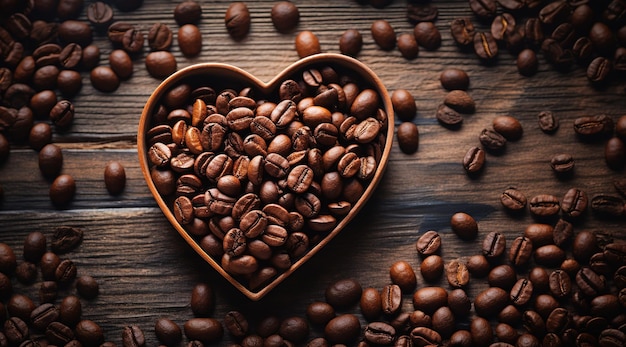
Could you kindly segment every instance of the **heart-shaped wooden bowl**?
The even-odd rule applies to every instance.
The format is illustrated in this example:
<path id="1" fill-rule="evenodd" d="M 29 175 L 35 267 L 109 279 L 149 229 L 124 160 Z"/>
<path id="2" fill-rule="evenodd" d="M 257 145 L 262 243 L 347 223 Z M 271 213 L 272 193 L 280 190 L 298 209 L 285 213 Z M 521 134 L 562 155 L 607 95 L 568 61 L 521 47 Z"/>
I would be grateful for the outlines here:
<path id="1" fill-rule="evenodd" d="M 394 115 L 391 101 L 388 92 L 382 82 L 369 67 L 355 59 L 340 54 L 320 54 L 304 58 L 292 64 L 269 82 L 263 82 L 244 70 L 227 64 L 211 63 L 199 64 L 187 67 L 171 75 L 158 86 L 149 98 L 143 110 L 138 129 L 138 153 L 142 172 L 150 190 L 160 208 L 171 224 L 191 247 L 220 274 L 247 297 L 252 300 L 259 300 L 313 256 L 344 228 L 358 213 L 372 194 L 382 177 L 387 164 L 394 133 Z M 155 118 L 167 94 L 173 88 L 184 83 L 195 87 L 208 86 L 218 92 L 229 88 L 238 91 L 250 87 L 257 100 L 263 99 L 278 102 L 278 91 L 282 83 L 288 79 L 302 79 L 303 72 L 321 67 L 330 67 L 340 75 L 350 76 L 349 81 L 357 81 L 361 90 L 368 89 L 373 90 L 379 95 L 378 116 L 383 113 L 379 134 L 377 150 L 378 162 L 373 175 L 363 186 L 362 194 L 355 198 L 348 213 L 338 218 L 332 229 L 311 239 L 308 249 L 304 254 L 291 262 L 291 266 L 278 272 L 273 276 L 254 288 L 250 288 L 246 276 L 234 275 L 225 270 L 220 259 L 216 259 L 201 247 L 199 237 L 188 232 L 177 219 L 173 210 L 174 196 L 162 196 L 151 175 L 152 163 L 149 158 L 149 151 L 152 144 L 148 136 L 150 130 L 159 123 Z M 204 192 L 210 187 L 203 186 Z M 344 113 L 349 117 L 349 109 Z"/>

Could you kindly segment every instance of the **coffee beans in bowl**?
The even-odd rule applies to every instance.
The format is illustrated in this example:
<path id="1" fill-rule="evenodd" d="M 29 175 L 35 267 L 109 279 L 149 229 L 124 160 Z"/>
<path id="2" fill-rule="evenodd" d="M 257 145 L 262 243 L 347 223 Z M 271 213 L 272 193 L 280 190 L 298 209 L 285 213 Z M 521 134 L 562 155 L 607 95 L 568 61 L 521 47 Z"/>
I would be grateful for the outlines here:
<path id="1" fill-rule="evenodd" d="M 139 125 L 138 148 L 142 171 L 152 193 L 168 220 L 197 253 L 247 297 L 257 301 L 287 277 L 323 247 L 353 219 L 373 192 L 385 169 L 393 137 L 393 110 L 391 100 L 383 84 L 369 68 L 353 58 L 336 54 L 319 54 L 295 62 L 267 84 L 242 70 L 226 64 L 197 64 L 176 72 L 157 87 L 144 108 Z"/>

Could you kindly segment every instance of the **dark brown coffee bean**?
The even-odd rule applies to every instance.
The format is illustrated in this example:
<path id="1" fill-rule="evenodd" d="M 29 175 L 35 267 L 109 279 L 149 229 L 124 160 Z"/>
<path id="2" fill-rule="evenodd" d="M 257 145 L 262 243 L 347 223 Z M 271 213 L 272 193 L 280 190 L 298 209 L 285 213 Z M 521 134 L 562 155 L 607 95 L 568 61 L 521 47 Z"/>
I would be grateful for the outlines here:
<path id="1" fill-rule="evenodd" d="M 617 137 L 611 137 L 605 144 L 604 151 L 605 161 L 608 167 L 614 170 L 618 170 L 624 167 L 626 160 L 626 146 L 624 142 L 621 138 Z"/>
<path id="2" fill-rule="evenodd" d="M 481 149 L 477 147 L 471 147 L 465 155 L 463 159 L 463 166 L 466 172 L 470 174 L 473 174 L 481 171 L 485 163 L 485 152 Z"/>
<path id="3" fill-rule="evenodd" d="M 514 304 L 518 306 L 522 306 L 529 302 L 532 296 L 533 292 L 533 286 L 532 281 L 528 280 L 529 279 L 522 278 L 515 283 L 511 289 L 510 295 L 510 299 Z"/>
<path id="4" fill-rule="evenodd" d="M 389 271 L 391 282 L 399 286 L 401 290 L 405 293 L 413 291 L 417 285 L 417 281 L 415 273 L 412 267 L 408 262 L 404 261 L 395 261 L 391 266 Z"/>
<path id="5" fill-rule="evenodd" d="M 106 66 L 98 66 L 91 70 L 90 79 L 93 86 L 98 90 L 104 92 L 113 92 L 119 87 L 120 83 L 120 79 L 116 74 L 110 67 Z"/>
<path id="6" fill-rule="evenodd" d="M 314 54 L 321 53 L 321 49 L 319 40 L 317 36 L 312 32 L 308 30 L 299 32 L 295 39 L 295 46 L 299 57 L 303 58 Z"/>
<path id="7" fill-rule="evenodd" d="M 55 253 L 59 254 L 63 254 L 69 252 L 73 250 L 81 244 L 83 236 L 83 231 L 78 228 L 67 226 L 58 226 L 55 230 L 51 240 L 51 248 Z"/>
<path id="8" fill-rule="evenodd" d="M 167 51 L 171 46 L 173 39 L 173 33 L 167 24 L 161 23 L 155 23 L 150 29 L 148 33 L 148 46 L 154 51 Z"/>
<path id="9" fill-rule="evenodd" d="M 445 269 L 446 275 L 448 282 L 452 287 L 459 288 L 466 286 L 469 282 L 469 271 L 464 263 L 459 260 L 453 260 L 447 264 Z"/>
<path id="10" fill-rule="evenodd" d="M 438 9 L 436 6 L 429 4 L 409 3 L 407 6 L 407 19 L 410 23 L 415 24 L 425 21 L 433 21 L 437 18 L 438 14 Z"/>
<path id="11" fill-rule="evenodd" d="M 166 345 L 173 345 L 177 344 L 181 341 L 182 337 L 182 331 L 176 323 L 170 319 L 163 317 L 156 320 L 154 331 L 157 337 L 160 342 Z"/>
<path id="12" fill-rule="evenodd" d="M 488 258 L 497 258 L 501 256 L 504 252 L 506 248 L 506 240 L 503 234 L 498 232 L 489 232 L 485 237 L 482 244 L 482 253 Z"/>
<path id="13" fill-rule="evenodd" d="M 576 188 L 572 188 L 567 191 L 561 202 L 561 208 L 565 215 L 572 218 L 576 218 L 582 215 L 585 211 L 587 207 L 588 201 L 587 194 L 583 191 Z"/>
<path id="14" fill-rule="evenodd" d="M 570 172 L 574 169 L 575 165 L 574 158 L 570 154 L 564 153 L 560 153 L 562 154 L 557 154 L 552 157 L 550 161 L 550 165 L 554 172 L 558 174 L 562 174 Z"/>
<path id="15" fill-rule="evenodd" d="M 568 296 L 571 292 L 571 279 L 568 274 L 561 270 L 555 270 L 550 274 L 549 285 L 550 291 L 554 296 L 558 298 L 562 298 Z"/>
<path id="16" fill-rule="evenodd" d="M 197 340 L 207 344 L 213 343 L 219 341 L 223 336 L 223 326 L 218 320 L 211 318 L 191 318 L 184 323 L 183 330 L 186 337 L 190 340 Z"/>
<path id="17" fill-rule="evenodd" d="M 324 326 L 332 319 L 336 317 L 335 311 L 333 307 L 329 304 L 325 302 L 319 301 L 314 301 L 308 305 L 306 311 L 306 315 L 310 322 L 315 325 L 320 326 Z M 380 312 L 380 295 L 377 290 L 373 289 L 378 295 L 378 315 Z M 366 295 L 367 290 L 364 290 L 364 295 Z M 360 300 L 363 301 L 363 299 Z"/>
<path id="18" fill-rule="evenodd" d="M 114 15 L 112 7 L 108 4 L 100 1 L 98 1 L 89 5 L 86 10 L 87 14 L 87 18 L 92 24 L 95 28 L 100 29 L 108 28 L 108 26 L 112 23 Z"/>
<path id="19" fill-rule="evenodd" d="M 421 264 L 420 269 L 423 278 L 428 282 L 433 282 L 438 281 L 441 277 L 443 273 L 444 269 L 444 263 L 442 258 L 438 255 L 431 255 L 424 258 Z"/>
<path id="20" fill-rule="evenodd" d="M 392 104 L 395 112 L 401 120 L 406 121 L 410 121 L 414 119 L 417 111 L 417 107 L 413 96 L 408 90 L 404 89 L 397 89 L 392 93 L 391 98 Z"/>
<path id="21" fill-rule="evenodd" d="M 466 265 L 472 276 L 479 278 L 481 278 L 487 275 L 491 267 L 491 266 L 486 257 L 481 254 L 476 254 L 478 255 L 473 255 L 468 258 Z"/>
<path id="22" fill-rule="evenodd" d="M 277 31 L 283 33 L 287 33 L 294 29 L 298 25 L 300 17 L 299 11 L 296 5 L 288 1 L 279 1 L 273 5 L 270 13 L 272 22 Z"/>
<path id="23" fill-rule="evenodd" d="M 509 253 L 509 260 L 516 266 L 522 266 L 528 263 L 532 254 L 532 242 L 527 237 L 520 236 L 515 239 L 512 244 Z"/>
<path id="24" fill-rule="evenodd" d="M 58 308 L 54 305 L 50 303 L 44 303 L 33 310 L 30 316 L 30 322 L 34 328 L 40 331 L 44 331 L 49 324 L 57 320 L 59 316 L 59 312 Z"/>
<path id="25" fill-rule="evenodd" d="M 250 29 L 251 22 L 250 15 L 248 8 L 245 3 L 241 2 L 235 2 L 230 5 L 226 11 L 224 19 L 227 30 L 233 39 L 239 40 L 245 37 L 248 33 Z"/>
<path id="26" fill-rule="evenodd" d="M 388 21 L 381 19 L 382 20 L 377 20 L 372 23 L 370 30 L 375 43 L 383 50 L 389 50 L 393 49 L 396 45 L 396 35 L 395 30 Z"/>
<path id="27" fill-rule="evenodd" d="M 394 327 L 386 323 L 382 322 L 372 322 L 366 326 L 363 333 L 365 341 L 373 344 L 380 345 L 388 345 L 392 343 L 396 338 L 396 331 Z"/>
<path id="28" fill-rule="evenodd" d="M 454 40 L 458 45 L 463 46 L 468 46 L 473 44 L 474 40 L 475 33 L 475 29 L 473 24 L 470 18 L 464 17 L 466 18 L 459 18 L 453 19 L 450 25 L 451 29 L 451 33 Z"/>
<path id="29" fill-rule="evenodd" d="M 517 280 L 516 270 L 511 266 L 507 264 L 502 264 L 492 268 L 488 275 L 488 282 L 490 286 L 502 288 L 506 290 L 510 290 Z"/>
<path id="30" fill-rule="evenodd" d="M 474 50 L 477 56 L 482 59 L 488 61 L 492 60 L 497 57 L 498 53 L 498 48 L 496 40 L 493 37 L 491 33 L 487 32 L 479 32 L 474 35 Z"/>
<path id="31" fill-rule="evenodd" d="M 439 251 L 441 244 L 441 239 L 440 234 L 433 230 L 429 230 L 421 236 L 416 243 L 416 248 L 419 254 L 423 256 L 427 256 L 435 254 Z"/>
<path id="32" fill-rule="evenodd" d="M 544 245 L 546 246 L 537 247 L 534 252 L 534 258 L 537 263 L 542 265 L 551 266 L 555 266 L 561 263 L 565 258 L 565 252 L 559 247 L 555 245 Z"/>
<path id="33" fill-rule="evenodd" d="M 325 294 L 326 301 L 334 307 L 339 308 L 349 307 L 359 301 L 362 293 L 362 288 L 359 282 L 353 279 L 344 279 L 336 282 L 327 287 Z"/>
<path id="34" fill-rule="evenodd" d="M 624 201 L 619 197 L 610 195 L 600 194 L 592 197 L 590 205 L 593 212 L 600 216 L 607 217 L 621 217 L 624 213 Z"/>
<path id="35" fill-rule="evenodd" d="M 419 46 L 416 40 L 414 35 L 409 33 L 402 33 L 397 38 L 397 45 L 398 49 L 402 55 L 405 59 L 410 60 L 414 59 L 418 56 L 419 52 Z"/>
<path id="36" fill-rule="evenodd" d="M 509 210 L 514 211 L 519 211 L 525 208 L 527 203 L 527 199 L 524 193 L 514 187 L 510 187 L 505 190 L 501 195 L 501 202 L 503 206 Z"/>
<path id="37" fill-rule="evenodd" d="M 200 52 L 202 48 L 202 35 L 199 29 L 196 25 L 192 24 L 185 24 L 179 28 L 178 33 L 178 45 L 182 53 L 187 57 L 192 57 L 197 56 Z"/>
<path id="38" fill-rule="evenodd" d="M 438 107 L 435 115 L 438 121 L 445 126 L 454 127 L 459 126 L 462 122 L 464 118 L 460 113 L 444 104 L 440 104 Z"/>
<path id="39" fill-rule="evenodd" d="M 346 314 L 342 314 L 330 320 L 326 325 L 324 329 L 324 336 L 330 343 L 337 344 L 348 344 L 352 343 L 357 339 L 361 332 L 361 325 L 358 317 L 353 314 L 347 313 Z"/>
<path id="40" fill-rule="evenodd" d="M 507 141 L 506 138 L 496 131 L 489 129 L 483 129 L 479 135 L 479 141 L 486 149 L 494 151 L 498 151 L 504 149 Z"/>
<path id="41" fill-rule="evenodd" d="M 63 164 L 63 154 L 61 148 L 54 144 L 48 144 L 41 149 L 39 153 L 38 159 L 39 168 L 42 174 L 48 177 L 56 177 L 60 172 L 62 168 Z"/>
<path id="42" fill-rule="evenodd" d="M 354 57 L 358 55 L 362 48 L 363 42 L 362 36 L 358 30 L 354 29 L 347 29 L 341 36 L 339 40 L 339 48 L 341 53 L 347 55 Z"/>
<path id="43" fill-rule="evenodd" d="M 447 305 L 448 295 L 447 291 L 443 288 L 439 287 L 423 287 L 416 290 L 413 295 L 413 305 L 416 310 L 422 311 L 428 314 L 434 313 L 438 308 Z"/>
<path id="44" fill-rule="evenodd" d="M 49 196 L 51 201 L 55 206 L 59 207 L 66 206 L 73 198 L 75 194 L 76 188 L 75 180 L 71 175 L 65 174 L 61 174 L 55 178 L 50 187 L 49 192 Z"/>
<path id="45" fill-rule="evenodd" d="M 183 1 L 176 6 L 174 10 L 174 18 L 177 24 L 180 26 L 187 24 L 196 24 L 201 19 L 202 11 L 200 4 L 195 1 Z"/>
<path id="46" fill-rule="evenodd" d="M 447 68 L 440 73 L 439 79 L 442 86 L 443 87 L 448 90 L 467 90 L 470 82 L 468 74 L 464 70 L 456 68 Z"/>
<path id="47" fill-rule="evenodd" d="M 466 213 L 462 212 L 459 212 L 454 214 L 451 218 L 450 223 L 452 230 L 461 238 L 465 240 L 473 239 L 477 236 L 478 232 L 478 226 L 476 222 L 473 217 Z"/>
<path id="48" fill-rule="evenodd" d="M 453 90 L 448 93 L 444 99 L 444 104 L 453 109 L 461 113 L 465 113 L 470 114 L 475 112 L 475 102 L 471 96 L 466 92 L 462 90 Z"/>
<path id="49" fill-rule="evenodd" d="M 552 195 L 548 194 L 541 194 L 533 197 L 529 202 L 529 207 L 532 214 L 539 217 L 547 217 L 555 215 L 559 212 L 560 208 L 560 203 L 558 198 Z"/>
<path id="50" fill-rule="evenodd" d="M 610 116 L 604 115 L 598 115 L 594 116 L 587 116 L 579 117 L 574 120 L 574 129 L 577 134 L 582 137 L 586 138 L 604 136 L 613 132 L 614 127 L 614 123 Z"/>
<path id="51" fill-rule="evenodd" d="M 438 49 L 441 45 L 441 35 L 438 29 L 433 22 L 418 22 L 415 26 L 413 31 L 415 38 L 419 45 L 423 47 L 428 50 L 434 50 Z"/>
<path id="52" fill-rule="evenodd" d="M 498 287 L 489 287 L 478 294 L 475 299 L 474 304 L 476 312 L 479 316 L 486 317 L 490 317 L 494 316 L 500 312 L 508 303 L 509 297 L 509 293 L 503 289 Z"/>
<path id="53" fill-rule="evenodd" d="M 495 0 L 470 0 L 469 3 L 470 8 L 474 14 L 476 14 L 479 18 L 484 19 L 491 19 L 495 16 L 497 8 L 497 4 Z"/>
<path id="54" fill-rule="evenodd" d="M 15 344 L 19 344 L 28 338 L 29 329 L 27 324 L 21 319 L 17 317 L 12 317 L 4 322 L 4 334 L 6 338 L 10 343 Z"/>
<path id="55" fill-rule="evenodd" d="M 398 126 L 397 134 L 396 134 L 399 145 L 402 151 L 406 154 L 412 154 L 416 152 L 418 148 L 419 144 L 419 131 L 417 127 L 414 123 L 410 122 L 404 122 Z"/>

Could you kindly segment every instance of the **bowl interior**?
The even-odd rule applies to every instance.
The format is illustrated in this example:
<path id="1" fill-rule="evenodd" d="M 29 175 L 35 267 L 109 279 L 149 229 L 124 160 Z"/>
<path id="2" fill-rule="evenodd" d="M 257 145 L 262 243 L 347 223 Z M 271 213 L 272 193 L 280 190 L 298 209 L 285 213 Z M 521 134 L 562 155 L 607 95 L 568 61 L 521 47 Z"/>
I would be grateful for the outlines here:
<path id="1" fill-rule="evenodd" d="M 357 60 L 344 55 L 332 54 L 318 54 L 300 60 L 291 65 L 269 82 L 261 81 L 249 73 L 232 65 L 213 63 L 208 63 L 193 65 L 174 73 L 160 84 L 149 98 L 142 113 L 138 130 L 138 151 L 141 168 L 148 186 L 158 205 L 171 224 L 192 248 L 219 273 L 247 297 L 253 300 L 259 300 L 319 251 L 355 217 L 371 195 L 382 177 L 386 167 L 394 134 L 394 114 L 389 94 L 382 82 L 371 69 Z M 320 240 L 309 248 L 308 252 L 293 263 L 289 269 L 281 273 L 264 286 L 252 290 L 242 283 L 241 278 L 236 278 L 224 270 L 219 262 L 204 251 L 199 244 L 176 219 L 171 208 L 173 197 L 165 197 L 160 194 L 151 177 L 149 160 L 147 154 L 150 145 L 146 139 L 147 133 L 155 124 L 153 115 L 162 103 L 162 99 L 169 90 L 183 83 L 188 83 L 193 86 L 209 86 L 218 91 L 229 88 L 237 90 L 251 87 L 253 96 L 269 100 L 278 100 L 278 87 L 286 79 L 301 75 L 307 69 L 329 65 L 341 75 L 345 74 L 353 78 L 362 89 L 366 87 L 373 89 L 380 95 L 381 107 L 387 114 L 387 126 L 384 130 L 384 146 L 374 175 L 361 196 L 346 216 L 339 220 L 335 227 Z"/>

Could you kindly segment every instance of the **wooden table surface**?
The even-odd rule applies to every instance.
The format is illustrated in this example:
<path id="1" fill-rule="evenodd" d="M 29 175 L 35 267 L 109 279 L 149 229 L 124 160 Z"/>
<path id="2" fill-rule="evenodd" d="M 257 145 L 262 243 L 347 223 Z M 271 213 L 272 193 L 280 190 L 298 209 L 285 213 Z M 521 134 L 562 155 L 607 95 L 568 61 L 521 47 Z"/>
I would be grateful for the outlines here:
<path id="1" fill-rule="evenodd" d="M 73 174 L 78 188 L 74 200 L 65 209 L 54 208 L 47 195 L 50 182 L 39 173 L 37 152 L 25 145 L 13 144 L 9 158 L 0 165 L 0 183 L 5 191 L 0 207 L 0 240 L 20 251 L 25 235 L 38 230 L 50 236 L 56 226 L 68 225 L 80 228 L 85 232 L 81 246 L 67 256 L 77 264 L 79 273 L 91 275 L 100 283 L 100 294 L 96 299 L 83 301 L 83 317 L 101 324 L 107 339 L 121 344 L 121 327 L 135 323 L 143 329 L 150 346 L 158 345 L 153 329 L 156 318 L 169 317 L 181 325 L 193 316 L 188 303 L 193 285 L 200 282 L 211 283 L 217 296 L 214 317 L 221 320 L 229 310 L 240 310 L 253 318 L 268 313 L 284 316 L 304 316 L 308 303 L 324 299 L 324 289 L 335 280 L 351 277 L 358 279 L 363 286 L 380 288 L 389 282 L 389 266 L 397 260 L 407 260 L 418 272 L 420 262 L 414 243 L 427 230 L 439 231 L 443 240 L 441 257 L 446 261 L 479 253 L 483 235 L 491 231 L 502 231 L 510 242 L 535 220 L 528 211 L 513 217 L 500 206 L 499 195 L 506 187 L 515 186 L 531 197 L 545 192 L 561 198 L 570 187 L 580 188 L 591 196 L 604 192 L 616 195 L 611 181 L 624 176 L 624 171 L 610 170 L 604 162 L 604 141 L 584 143 L 577 138 L 572 128 L 573 119 L 585 115 L 606 114 L 616 120 L 626 109 L 624 80 L 614 81 L 601 91 L 589 85 L 583 68 L 575 67 L 566 73 L 554 71 L 541 55 L 539 71 L 533 78 L 519 75 L 515 65 L 515 56 L 503 50 L 494 65 L 482 65 L 474 54 L 460 51 L 451 38 L 448 24 L 458 16 L 473 16 L 466 1 L 433 1 L 440 11 L 436 23 L 444 39 L 441 48 L 432 52 L 422 49 L 415 60 L 405 60 L 397 49 L 385 52 L 376 46 L 368 29 L 376 19 L 388 19 L 398 34 L 413 31 L 406 19 L 406 1 L 397 1 L 382 10 L 352 1 L 295 1 L 302 17 L 295 32 L 279 35 L 270 22 L 271 1 L 246 1 L 252 16 L 251 33 L 242 41 L 231 40 L 222 20 L 229 1 L 200 1 L 204 13 L 199 24 L 204 39 L 201 55 L 186 59 L 175 44 L 171 47 L 180 68 L 202 62 L 228 63 L 244 69 L 266 81 L 299 58 L 294 49 L 294 38 L 299 30 L 311 30 L 319 37 L 323 51 L 339 53 L 339 36 L 348 28 L 360 29 L 365 44 L 357 59 L 367 64 L 381 78 L 388 90 L 407 89 L 415 96 L 418 112 L 414 120 L 420 131 L 419 150 L 414 154 L 402 154 L 395 139 L 387 170 L 377 190 L 356 219 L 322 251 L 259 302 L 251 302 L 202 261 L 169 224 L 151 196 L 140 169 L 136 150 L 138 122 L 145 102 L 160 81 L 149 76 L 144 68 L 145 51 L 134 59 L 134 74 L 113 93 L 101 93 L 90 86 L 88 72 L 82 72 L 84 87 L 73 100 L 77 114 L 70 131 L 54 134 L 53 142 L 62 148 L 64 157 L 62 173 Z M 478 134 L 496 115 L 516 116 L 525 128 L 521 140 L 508 143 L 505 152 L 498 155 L 488 154 L 483 174 L 469 178 L 460 162 L 469 147 L 479 145 Z M 448 66 L 466 70 L 471 79 L 469 93 L 476 101 L 477 113 L 466 117 L 459 130 L 443 128 L 435 118 L 435 110 L 447 93 L 438 82 L 439 73 Z M 177 29 L 172 13 L 177 1 L 150 0 L 134 13 L 115 12 L 116 19 L 133 21 L 145 32 L 157 20 Z M 459 210 L 471 214 L 479 223 L 479 236 L 475 241 L 463 242 L 450 231 L 449 218 Z M 126 190 L 119 196 L 110 196 L 104 187 L 103 174 L 107 161 L 120 161 L 127 170 Z M 590 214 L 575 224 L 575 230 L 600 230 L 613 233 L 615 239 L 626 239 L 623 219 L 607 220 Z M 557 179 L 549 166 L 550 157 L 560 152 L 571 153 L 576 161 L 575 173 L 570 179 Z M 550 109 L 561 119 L 560 129 L 550 136 L 538 128 L 537 113 Z M 104 35 L 95 34 L 94 41 L 102 50 L 101 65 L 113 48 Z M 487 286 L 485 279 L 472 279 L 468 291 L 472 297 Z M 37 286 L 15 285 L 36 298 Z M 404 310 L 412 309 L 410 295 L 405 295 Z M 317 327 L 311 331 L 311 338 L 321 335 Z M 433 285 L 425 283 L 418 273 L 418 286 Z M 221 345 L 232 341 L 226 334 Z M 449 288 L 444 278 L 439 284 Z M 357 306 L 348 312 L 358 313 Z"/>

